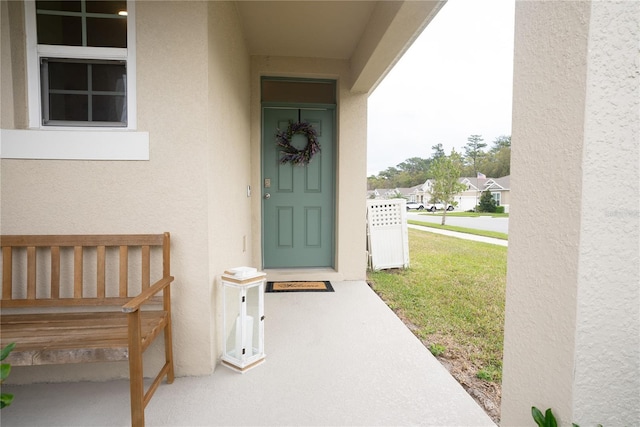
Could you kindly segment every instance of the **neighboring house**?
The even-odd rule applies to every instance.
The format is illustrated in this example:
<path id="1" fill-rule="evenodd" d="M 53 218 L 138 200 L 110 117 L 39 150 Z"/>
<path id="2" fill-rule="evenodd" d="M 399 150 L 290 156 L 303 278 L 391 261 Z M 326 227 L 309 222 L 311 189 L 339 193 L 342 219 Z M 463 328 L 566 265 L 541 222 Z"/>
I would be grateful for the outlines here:
<path id="1" fill-rule="evenodd" d="M 396 194 L 398 194 L 398 196 L 406 199 L 411 199 L 412 192 L 412 188 L 397 188 L 396 190 Z"/>
<path id="2" fill-rule="evenodd" d="M 457 209 L 464 211 L 472 210 L 479 204 L 480 198 L 483 192 L 489 190 L 496 203 L 497 206 L 504 206 L 507 213 L 509 210 L 509 186 L 510 176 L 498 178 L 482 178 L 464 177 L 458 180 L 468 188 L 453 199 L 457 204 Z"/>
<path id="3" fill-rule="evenodd" d="M 422 194 L 419 190 L 423 184 L 422 184 L 409 188 L 380 189 L 378 189 L 367 191 L 367 199 L 389 199 L 402 197 L 410 201 L 422 202 Z"/>
<path id="4" fill-rule="evenodd" d="M 389 199 L 405 197 L 406 199 L 406 195 L 409 193 L 409 189 L 401 188 L 395 188 L 391 189 L 378 189 L 372 190 L 367 192 L 367 199 Z"/>
<path id="5" fill-rule="evenodd" d="M 402 196 L 402 192 L 399 188 L 396 188 L 392 189 L 382 190 L 383 192 L 383 197 L 384 199 L 388 199 L 401 198 Z"/>
<path id="6" fill-rule="evenodd" d="M 420 184 L 415 186 L 411 187 L 407 193 L 406 198 L 411 201 L 420 203 L 424 203 L 425 202 L 423 194 L 424 194 L 422 189 L 424 185 L 425 184 Z"/>
<path id="7" fill-rule="evenodd" d="M 479 202 L 482 192 L 489 190 L 497 205 L 505 207 L 505 212 L 509 212 L 509 196 L 510 186 L 509 188 L 510 176 L 498 178 L 484 178 L 462 177 L 458 181 L 466 186 L 466 190 L 456 195 L 454 199 L 456 210 L 463 211 L 469 211 L 475 209 Z M 433 185 L 433 180 L 429 179 L 420 188 L 421 195 L 426 201 L 431 202 L 431 189 Z"/>
<path id="8" fill-rule="evenodd" d="M 38 40 L 35 2 L 0 1 L 0 158 L 0 231 L 4 234 L 132 233 L 172 232 L 175 365 L 178 375 L 205 375 L 214 371 L 222 346 L 220 274 L 229 267 L 248 265 L 267 270 L 270 280 L 279 278 L 306 259 L 286 251 L 269 258 L 274 238 L 287 236 L 272 233 L 293 209 L 272 210 L 277 192 L 291 192 L 296 181 L 310 184 L 308 196 L 322 194 L 307 213 L 318 220 L 306 236 L 322 236 L 323 256 L 305 258 L 321 265 L 296 269 L 298 279 L 366 280 L 366 227 L 358 197 L 366 186 L 367 98 L 421 31 L 428 25 L 445 2 L 419 1 L 306 2 L 234 1 L 127 1 L 128 18 L 116 18 L 118 10 L 106 11 L 114 19 L 98 40 L 68 35 L 76 28 L 92 30 L 95 23 L 66 26 L 63 33 L 55 13 L 43 12 L 43 40 Z M 640 18 L 637 2 L 516 2 L 512 126 L 512 182 L 495 184 L 510 190 L 509 264 L 507 274 L 501 425 L 530 425 L 530 406 L 552 407 L 564 424 L 637 425 L 640 414 L 640 268 L 638 255 L 640 202 L 638 98 Z M 307 168 L 278 167 L 274 130 L 299 119 L 310 121 L 320 132 L 322 151 Z M 113 378 L 126 375 L 126 366 L 60 366 L 53 370 L 14 370 L 11 378 L 23 382 Z M 603 200 L 625 200 L 623 206 L 600 209 Z M 91 69 L 104 79 L 89 79 Z M 42 2 L 49 9 L 62 2 Z M 92 40 L 96 47 L 82 45 L 82 40 Z M 88 94 L 97 96 L 89 108 Z"/>

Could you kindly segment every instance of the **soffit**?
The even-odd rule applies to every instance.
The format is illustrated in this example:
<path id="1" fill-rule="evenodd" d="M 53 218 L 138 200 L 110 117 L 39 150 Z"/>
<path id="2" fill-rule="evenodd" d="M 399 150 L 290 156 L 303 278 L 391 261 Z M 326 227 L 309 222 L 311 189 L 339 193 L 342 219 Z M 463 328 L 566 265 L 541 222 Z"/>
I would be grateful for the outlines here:
<path id="1" fill-rule="evenodd" d="M 377 2 L 373 1 L 237 1 L 237 5 L 250 55 L 350 59 L 368 22 Z"/>

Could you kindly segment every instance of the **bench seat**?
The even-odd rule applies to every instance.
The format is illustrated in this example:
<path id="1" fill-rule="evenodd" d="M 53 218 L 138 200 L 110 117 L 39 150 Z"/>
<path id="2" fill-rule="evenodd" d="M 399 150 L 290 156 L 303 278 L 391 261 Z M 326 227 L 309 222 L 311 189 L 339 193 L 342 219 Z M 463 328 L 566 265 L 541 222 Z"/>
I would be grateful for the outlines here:
<path id="1" fill-rule="evenodd" d="M 129 357 L 128 325 L 127 314 L 120 312 L 90 312 L 86 313 L 58 313 L 1 315 L 0 322 L 2 348 L 12 341 L 20 344 L 5 361 L 17 366 L 97 362 L 127 361 Z M 166 324 L 168 316 L 167 311 L 141 311 L 141 332 L 144 350 L 163 329 Z"/>

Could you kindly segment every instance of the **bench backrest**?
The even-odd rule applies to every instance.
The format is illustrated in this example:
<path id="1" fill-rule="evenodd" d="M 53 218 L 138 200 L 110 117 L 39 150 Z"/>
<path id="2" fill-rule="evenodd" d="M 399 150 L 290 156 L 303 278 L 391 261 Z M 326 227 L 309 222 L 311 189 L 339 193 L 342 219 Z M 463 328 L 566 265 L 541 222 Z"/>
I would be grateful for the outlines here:
<path id="1" fill-rule="evenodd" d="M 152 284 L 152 274 L 154 281 L 170 276 L 170 233 L 137 235 L 0 235 L 0 245 L 2 249 L 2 288 L 0 306 L 4 308 L 19 307 L 42 307 L 122 305 Z M 140 271 L 140 279 L 129 280 L 133 270 Z M 152 273 L 152 267 L 161 262 L 161 273 L 156 267 Z M 140 256 L 133 257 L 139 252 Z"/>

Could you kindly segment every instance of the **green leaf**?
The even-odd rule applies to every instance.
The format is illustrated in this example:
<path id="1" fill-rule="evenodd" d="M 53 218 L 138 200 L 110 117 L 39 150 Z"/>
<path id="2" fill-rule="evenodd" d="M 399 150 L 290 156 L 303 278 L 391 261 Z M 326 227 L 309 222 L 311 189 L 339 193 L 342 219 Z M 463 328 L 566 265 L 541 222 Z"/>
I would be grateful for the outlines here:
<path id="1" fill-rule="evenodd" d="M 16 344 L 15 342 L 9 344 L 2 349 L 0 353 L 0 361 L 5 359 L 14 348 L 15 348 Z"/>
<path id="2" fill-rule="evenodd" d="M 546 427 L 546 423 L 545 418 L 540 410 L 534 406 L 531 409 L 532 416 L 534 420 L 539 427 Z"/>
<path id="3" fill-rule="evenodd" d="M 551 408 L 550 408 L 546 410 L 545 416 L 547 424 L 548 427 L 557 427 L 557 422 L 554 415 L 553 414 Z"/>
<path id="4" fill-rule="evenodd" d="M 11 365 L 9 364 L 1 364 L 0 367 L 0 382 L 3 382 L 8 376 L 11 370 Z"/>
<path id="5" fill-rule="evenodd" d="M 14 395 L 12 394 L 6 393 L 2 393 L 0 396 L 0 409 L 10 405 L 14 399 Z"/>

